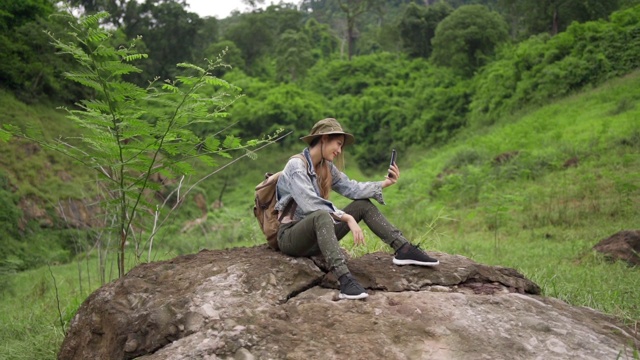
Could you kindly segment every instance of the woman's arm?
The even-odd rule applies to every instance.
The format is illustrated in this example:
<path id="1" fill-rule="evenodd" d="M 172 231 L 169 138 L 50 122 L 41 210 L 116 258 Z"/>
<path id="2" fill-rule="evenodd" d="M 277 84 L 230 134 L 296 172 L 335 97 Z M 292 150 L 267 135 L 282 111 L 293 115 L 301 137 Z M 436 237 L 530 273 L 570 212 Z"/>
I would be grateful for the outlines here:
<path id="1" fill-rule="evenodd" d="M 334 166 L 332 165 L 331 171 L 333 179 L 332 189 L 342 195 L 350 199 L 366 199 L 373 198 L 381 204 L 385 204 L 382 193 L 382 189 L 395 183 L 394 179 L 387 178 L 383 181 L 361 182 L 349 179 L 347 175 L 340 171 Z M 399 171 L 395 176 L 399 176 Z"/>

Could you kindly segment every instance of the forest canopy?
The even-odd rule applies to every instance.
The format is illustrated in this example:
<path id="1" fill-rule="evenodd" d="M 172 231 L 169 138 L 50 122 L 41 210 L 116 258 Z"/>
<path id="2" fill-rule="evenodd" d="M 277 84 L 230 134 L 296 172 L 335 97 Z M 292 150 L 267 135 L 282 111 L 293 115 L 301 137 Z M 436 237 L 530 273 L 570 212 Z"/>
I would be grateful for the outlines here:
<path id="1" fill-rule="evenodd" d="M 149 55 L 148 61 L 140 62 L 141 73 L 127 75 L 127 80 L 143 86 L 153 79 L 169 79 L 182 72 L 175 64 L 187 62 L 199 65 L 220 55 L 227 66 L 215 69 L 215 75 L 241 87 L 244 95 L 229 108 L 236 136 L 259 137 L 281 127 L 299 134 L 323 117 L 336 117 L 359 138 L 356 160 L 363 169 L 383 164 L 388 148 L 444 142 L 469 122 L 490 123 L 528 104 L 538 104 L 638 68 L 640 8 L 638 0 L 554 0 L 550 1 L 476 0 L 421 1 L 393 0 L 303 0 L 295 4 L 282 3 L 244 13 L 236 12 L 224 19 L 198 17 L 182 0 L 109 1 L 103 0 L 73 0 L 68 4 L 77 12 L 108 12 L 103 25 L 111 31 L 111 41 L 115 47 L 137 39 L 138 51 Z M 86 88 L 64 79 L 64 73 L 74 70 L 73 62 L 55 53 L 49 33 L 60 34 L 71 19 L 57 1 L 43 0 L 0 3 L 0 83 L 25 102 L 46 101 L 70 105 L 92 94 Z M 205 137 L 210 130 L 203 126 L 193 130 Z M 249 5 L 257 5 L 257 1 L 245 1 Z"/>

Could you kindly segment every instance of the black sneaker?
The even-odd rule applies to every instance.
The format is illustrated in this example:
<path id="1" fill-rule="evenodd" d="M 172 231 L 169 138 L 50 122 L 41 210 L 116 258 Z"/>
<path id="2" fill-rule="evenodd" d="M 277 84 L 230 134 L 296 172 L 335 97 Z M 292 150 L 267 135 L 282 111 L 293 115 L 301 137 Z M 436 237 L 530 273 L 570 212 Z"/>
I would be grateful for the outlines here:
<path id="1" fill-rule="evenodd" d="M 429 256 L 417 246 L 407 243 L 400 248 L 396 253 L 393 259 L 393 263 L 397 265 L 411 265 L 428 266 L 432 266 L 439 265 L 439 261 Z"/>
<path id="2" fill-rule="evenodd" d="M 363 299 L 368 297 L 368 295 L 364 288 L 349 274 L 346 274 L 341 276 L 339 280 L 340 284 L 340 290 L 339 299 L 349 299 L 353 300 L 358 299 Z"/>

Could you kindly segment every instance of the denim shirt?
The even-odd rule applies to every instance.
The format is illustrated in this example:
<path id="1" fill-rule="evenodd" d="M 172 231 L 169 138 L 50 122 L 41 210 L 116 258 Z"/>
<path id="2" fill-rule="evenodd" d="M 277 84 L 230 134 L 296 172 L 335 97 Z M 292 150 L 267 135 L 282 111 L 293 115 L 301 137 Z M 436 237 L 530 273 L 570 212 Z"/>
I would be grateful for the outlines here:
<path id="1" fill-rule="evenodd" d="M 308 167 L 301 158 L 290 158 L 278 180 L 276 191 L 277 203 L 275 209 L 281 212 L 292 199 L 298 205 L 292 219 L 283 219 L 283 223 L 293 220 L 297 221 L 318 210 L 325 210 L 340 219 L 344 213 L 331 202 L 321 197 L 315 170 L 308 147 L 302 153 L 307 158 Z M 350 179 L 331 162 L 329 164 L 332 177 L 332 190 L 352 200 L 373 198 L 381 204 L 384 204 L 382 193 L 382 181 L 372 182 L 358 182 Z"/>

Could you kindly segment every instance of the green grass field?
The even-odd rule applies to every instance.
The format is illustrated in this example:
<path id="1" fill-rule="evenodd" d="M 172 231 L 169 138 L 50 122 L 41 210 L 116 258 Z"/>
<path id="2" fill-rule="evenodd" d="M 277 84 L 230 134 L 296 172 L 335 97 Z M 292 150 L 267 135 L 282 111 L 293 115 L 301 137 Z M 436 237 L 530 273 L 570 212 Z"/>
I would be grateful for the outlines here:
<path id="1" fill-rule="evenodd" d="M 416 147 L 397 158 L 402 171 L 400 184 L 384 191 L 387 204 L 381 209 L 407 236 L 427 249 L 468 256 L 477 262 L 516 268 L 543 288 L 543 295 L 555 297 L 577 306 L 588 306 L 619 317 L 637 328 L 640 315 L 640 269 L 608 261 L 591 249 L 599 241 L 621 230 L 640 229 L 640 105 L 640 71 L 549 105 L 501 119 L 489 128 L 469 128 L 446 146 L 430 149 Z M 97 256 L 92 252 L 88 259 L 83 255 L 74 263 L 41 268 L 3 277 L 4 290 L 0 299 L 0 359 L 54 359 L 63 337 L 63 327 L 89 293 L 100 285 Z M 201 249 L 253 245 L 263 242 L 252 213 L 253 188 L 264 172 L 277 170 L 294 150 L 286 150 L 274 145 L 261 153 L 257 161 L 246 159 L 199 186 L 198 191 L 206 195 L 209 204 L 218 198 L 223 188 L 223 208 L 211 209 L 204 224 L 182 232 L 185 222 L 200 216 L 193 208 L 187 208 L 157 236 L 152 259 L 163 259 Z M 354 257 L 373 251 L 390 251 L 367 230 L 367 246 L 355 248 L 349 235 L 342 243 Z M 355 166 L 348 164 L 347 173 L 357 180 L 382 180 L 375 178 L 365 179 Z M 498 155 L 517 151 L 517 155 L 500 165 L 493 161 Z M 104 271 L 107 279 L 115 277 L 114 269 Z M 30 116 L 43 118 L 47 116 L 34 111 Z M 336 198 L 336 204 L 345 205 L 349 201 Z M 132 267 L 136 262 L 132 257 L 127 264 Z M 115 267 L 109 259 L 105 268 Z"/>

